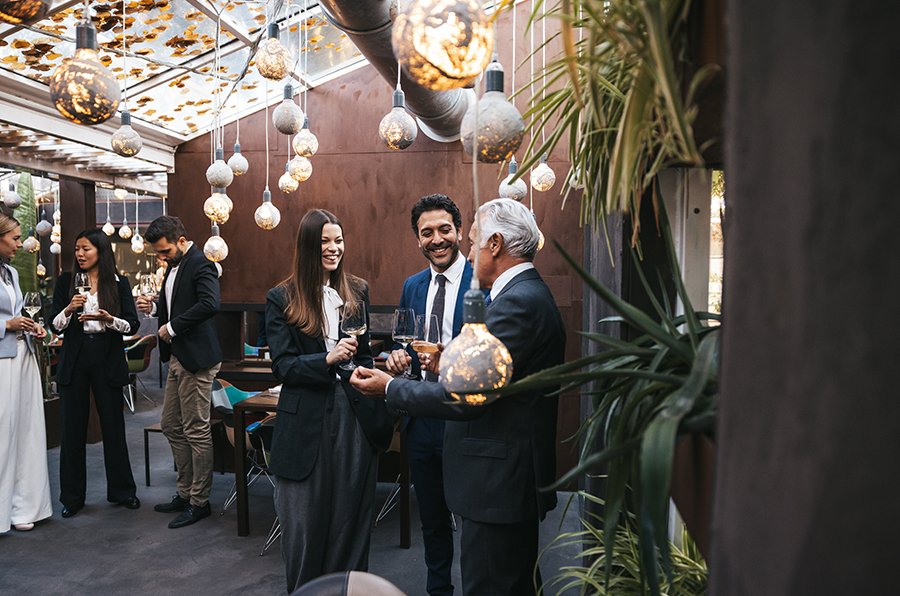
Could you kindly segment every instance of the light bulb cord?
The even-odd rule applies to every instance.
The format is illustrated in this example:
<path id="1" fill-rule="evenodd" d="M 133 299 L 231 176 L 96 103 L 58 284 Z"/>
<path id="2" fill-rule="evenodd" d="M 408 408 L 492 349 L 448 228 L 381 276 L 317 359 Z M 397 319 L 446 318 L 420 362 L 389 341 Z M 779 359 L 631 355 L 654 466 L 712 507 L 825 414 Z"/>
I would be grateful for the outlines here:
<path id="1" fill-rule="evenodd" d="M 126 24 L 127 16 L 125 0 L 122 0 L 122 7 L 123 15 L 122 20 L 123 38 L 122 42 L 123 48 L 122 59 L 123 57 L 123 82 L 124 86 L 123 97 L 123 111 L 127 111 L 127 65 L 126 61 L 127 51 Z"/>
<path id="2" fill-rule="evenodd" d="M 478 96 L 476 91 L 475 95 L 473 129 L 473 177 L 475 217 L 476 239 L 476 245 L 474 267 L 474 271 L 471 281 L 471 289 L 476 290 L 480 290 L 478 276 L 481 248 L 481 220 L 479 212 L 480 205 L 479 198 L 479 192 L 477 172 L 478 154 Z"/>
<path id="3" fill-rule="evenodd" d="M 265 142 L 266 164 L 266 190 L 269 190 L 269 178 L 270 174 L 269 167 L 269 152 L 268 148 L 269 140 L 268 128 L 269 130 L 268 108 L 269 90 L 268 79 L 266 79 L 265 87 L 266 91 L 265 112 L 264 126 L 265 132 Z"/>

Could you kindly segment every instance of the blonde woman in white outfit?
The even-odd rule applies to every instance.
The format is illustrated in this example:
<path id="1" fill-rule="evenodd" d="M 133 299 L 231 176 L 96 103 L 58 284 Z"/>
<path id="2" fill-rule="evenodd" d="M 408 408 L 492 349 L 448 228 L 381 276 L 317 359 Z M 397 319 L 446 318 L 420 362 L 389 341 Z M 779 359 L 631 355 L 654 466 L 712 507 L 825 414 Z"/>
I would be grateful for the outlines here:
<path id="1" fill-rule="evenodd" d="M 41 383 L 32 340 L 26 333 L 31 331 L 35 340 L 46 337 L 46 331 L 27 317 L 21 315 L 24 301 L 18 285 L 18 274 L 8 263 L 21 246 L 21 230 L 18 221 L 0 212 L 0 380 L 0 491 L 0 534 L 9 531 L 11 526 L 23 532 L 32 529 L 35 522 L 52 516 Z"/>

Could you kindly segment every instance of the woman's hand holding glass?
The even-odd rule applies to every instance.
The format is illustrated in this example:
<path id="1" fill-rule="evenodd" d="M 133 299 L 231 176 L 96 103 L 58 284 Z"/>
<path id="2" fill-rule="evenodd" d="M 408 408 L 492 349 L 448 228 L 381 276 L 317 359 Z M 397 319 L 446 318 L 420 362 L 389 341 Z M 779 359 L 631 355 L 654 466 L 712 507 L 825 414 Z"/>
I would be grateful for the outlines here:
<path id="1" fill-rule="evenodd" d="M 65 311 L 66 315 L 70 316 L 79 310 L 84 308 L 91 289 L 90 277 L 84 273 L 75 273 L 74 283 L 76 291 Z"/>
<path id="2" fill-rule="evenodd" d="M 339 366 L 342 370 L 351 371 L 358 367 L 358 364 L 353 360 L 358 344 L 356 337 L 366 334 L 367 326 L 366 304 L 362 301 L 349 301 L 344 304 L 342 311 L 341 330 L 346 335 L 351 337 L 342 339 L 335 348 L 337 349 L 345 340 L 352 339 L 353 351 Z"/>
<path id="3" fill-rule="evenodd" d="M 351 361 L 353 357 L 356 353 L 358 348 L 358 339 L 352 336 L 343 338 L 339 341 L 335 348 L 326 355 L 326 364 L 331 367 L 337 363 Z"/>

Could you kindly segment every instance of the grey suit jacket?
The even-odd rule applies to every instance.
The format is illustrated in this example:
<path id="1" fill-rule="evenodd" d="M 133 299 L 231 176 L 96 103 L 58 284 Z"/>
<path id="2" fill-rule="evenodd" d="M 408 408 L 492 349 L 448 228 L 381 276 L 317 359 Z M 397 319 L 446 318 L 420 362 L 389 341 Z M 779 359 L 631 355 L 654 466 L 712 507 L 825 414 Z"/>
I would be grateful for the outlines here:
<path id="1" fill-rule="evenodd" d="M 438 383 L 419 382 L 397 378 L 390 382 L 387 395 L 387 405 L 393 413 L 447 419 L 444 440 L 444 483 L 447 502 L 451 511 L 475 521 L 487 523 L 517 523 L 537 514 L 541 520 L 556 504 L 556 493 L 541 493 L 537 489 L 555 481 L 555 454 L 558 399 L 544 395 L 551 390 L 525 392 L 503 397 L 485 406 L 473 406 L 451 403 L 452 399 Z M 551 293 L 535 269 L 517 275 L 488 306 L 486 320 L 488 329 L 507 346 L 513 358 L 513 381 L 563 362 L 565 349 L 565 328 Z"/>
<path id="2" fill-rule="evenodd" d="M 16 299 L 14 304 L 11 304 L 8 292 L 4 288 L 0 287 L 0 358 L 14 358 L 17 353 L 17 345 L 16 332 L 6 330 L 6 322 L 11 319 L 22 315 L 22 310 L 24 306 L 24 299 L 19 287 L 18 274 L 14 267 L 10 267 Z M 26 336 L 27 345 L 29 352 L 34 353 L 31 336 Z M 0 267 L 4 266 L 0 263 Z"/>

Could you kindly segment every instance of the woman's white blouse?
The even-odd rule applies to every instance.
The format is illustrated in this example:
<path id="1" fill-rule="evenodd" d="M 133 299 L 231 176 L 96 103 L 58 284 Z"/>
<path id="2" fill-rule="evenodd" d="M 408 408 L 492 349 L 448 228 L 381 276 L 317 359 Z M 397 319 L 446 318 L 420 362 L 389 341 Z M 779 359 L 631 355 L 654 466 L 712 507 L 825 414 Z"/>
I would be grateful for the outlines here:
<path id="1" fill-rule="evenodd" d="M 128 322 L 118 317 L 113 317 L 112 323 L 105 324 L 100 321 L 85 321 L 83 324 L 83 330 L 85 334 L 94 334 L 104 332 L 108 327 L 124 335 L 130 333 L 130 326 Z M 67 314 L 64 308 L 53 321 L 53 325 L 57 330 L 62 331 L 67 328 L 70 323 L 72 316 Z M 96 293 L 89 293 L 83 311 L 85 313 L 95 313 L 99 312 L 99 299 Z"/>
<path id="2" fill-rule="evenodd" d="M 326 284 L 323 288 L 323 313 L 325 320 L 325 328 L 323 331 L 327 351 L 330 352 L 338 343 L 340 323 L 340 308 L 344 303 L 337 291 Z"/>

